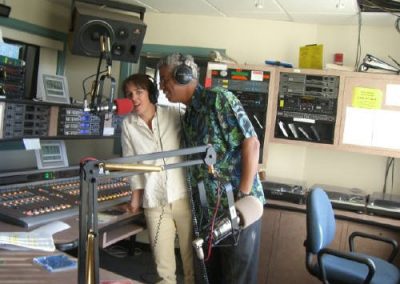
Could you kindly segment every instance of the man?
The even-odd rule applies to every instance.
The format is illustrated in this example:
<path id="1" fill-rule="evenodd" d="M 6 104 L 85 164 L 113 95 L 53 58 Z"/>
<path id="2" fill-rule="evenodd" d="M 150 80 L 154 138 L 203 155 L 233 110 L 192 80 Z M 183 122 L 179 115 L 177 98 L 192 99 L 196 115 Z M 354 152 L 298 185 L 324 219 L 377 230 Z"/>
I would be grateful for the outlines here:
<path id="1" fill-rule="evenodd" d="M 186 112 L 182 120 L 183 136 L 186 147 L 193 147 L 203 145 L 212 144 L 217 153 L 217 161 L 215 167 L 216 177 L 210 175 L 205 167 L 190 167 L 188 172 L 192 187 L 196 186 L 198 182 L 204 182 L 207 199 L 209 208 L 219 207 L 228 208 L 227 194 L 221 194 L 222 184 L 231 183 L 236 200 L 248 195 L 252 195 L 258 198 L 261 203 L 265 203 L 262 187 L 257 173 L 258 167 L 259 142 L 253 127 L 239 100 L 230 92 L 222 88 L 207 90 L 198 83 L 198 69 L 191 55 L 173 54 L 162 59 L 158 65 L 160 80 L 160 86 L 170 102 L 180 102 L 186 105 Z M 212 249 L 211 255 L 207 254 L 206 261 L 208 278 L 211 283 L 257 283 L 258 259 L 261 224 L 260 219 L 248 227 L 241 231 L 237 245 L 217 246 Z M 201 209 L 197 205 L 195 213 L 201 229 L 202 226 Z M 199 200 L 194 200 L 195 206 Z"/>

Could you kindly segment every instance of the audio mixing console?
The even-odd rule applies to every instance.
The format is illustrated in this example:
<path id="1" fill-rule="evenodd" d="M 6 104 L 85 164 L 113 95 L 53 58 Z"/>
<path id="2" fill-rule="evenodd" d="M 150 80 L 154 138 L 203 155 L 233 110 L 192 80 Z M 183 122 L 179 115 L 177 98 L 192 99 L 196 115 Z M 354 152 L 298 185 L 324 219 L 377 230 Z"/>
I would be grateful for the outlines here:
<path id="1" fill-rule="evenodd" d="M 70 170 L 65 172 L 48 172 L 40 174 L 24 174 L 23 172 L 18 175 L 6 176 L 2 177 L 3 181 L 6 180 L 10 184 L 4 184 L 0 186 L 0 220 L 25 227 L 30 227 L 46 223 L 63 218 L 79 215 L 80 181 L 77 170 Z M 119 178 L 112 177 L 100 179 L 97 187 L 98 193 L 98 203 L 99 209 L 104 209 L 130 200 L 131 192 L 129 183 L 127 178 Z M 45 176 L 54 178 L 49 180 L 39 180 Z M 22 183 L 13 183 L 13 181 L 18 181 L 21 179 L 27 181 Z"/>

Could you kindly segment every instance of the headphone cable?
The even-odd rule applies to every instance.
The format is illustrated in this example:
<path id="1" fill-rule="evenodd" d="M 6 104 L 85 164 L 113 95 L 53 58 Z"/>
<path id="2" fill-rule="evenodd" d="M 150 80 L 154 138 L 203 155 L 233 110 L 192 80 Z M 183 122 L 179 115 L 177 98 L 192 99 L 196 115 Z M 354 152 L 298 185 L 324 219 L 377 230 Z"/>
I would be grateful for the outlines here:
<path id="1" fill-rule="evenodd" d="M 159 220 L 157 224 L 157 227 L 153 242 L 153 249 L 155 248 L 158 242 L 158 239 L 160 231 L 161 224 L 165 213 L 165 205 L 162 205 L 162 209 L 160 215 Z M 163 153 L 164 149 L 163 144 L 162 142 L 160 130 L 159 121 L 157 110 L 157 106 L 155 103 L 155 109 L 156 109 L 155 113 L 157 126 L 158 136 L 160 144 L 161 150 Z M 165 188 L 167 188 L 168 184 L 168 176 L 166 170 L 165 172 Z M 166 166 L 166 162 L 164 157 L 162 158 L 164 166 Z"/>

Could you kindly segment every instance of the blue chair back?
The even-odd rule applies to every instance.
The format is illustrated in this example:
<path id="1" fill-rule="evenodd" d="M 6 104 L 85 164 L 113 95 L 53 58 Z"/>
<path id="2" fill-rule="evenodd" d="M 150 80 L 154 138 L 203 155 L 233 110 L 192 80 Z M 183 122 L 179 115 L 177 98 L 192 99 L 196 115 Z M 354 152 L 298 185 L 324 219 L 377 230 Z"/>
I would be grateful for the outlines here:
<path id="1" fill-rule="evenodd" d="M 306 243 L 307 251 L 312 253 L 317 254 L 319 250 L 328 246 L 334 240 L 336 227 L 334 214 L 331 203 L 326 193 L 323 189 L 319 188 L 313 188 L 309 193 L 307 197 L 307 238 Z"/>

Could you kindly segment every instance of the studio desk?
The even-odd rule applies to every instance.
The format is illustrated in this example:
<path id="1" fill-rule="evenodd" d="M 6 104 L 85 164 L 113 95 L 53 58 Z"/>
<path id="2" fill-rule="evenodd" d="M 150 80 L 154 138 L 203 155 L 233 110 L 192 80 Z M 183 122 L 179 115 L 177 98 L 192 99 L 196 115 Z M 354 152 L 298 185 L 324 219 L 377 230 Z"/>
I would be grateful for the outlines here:
<path id="1" fill-rule="evenodd" d="M 306 238 L 306 209 L 305 205 L 269 199 L 265 205 L 262 220 L 262 230 L 258 276 L 258 283 L 279 284 L 293 283 L 300 284 L 316 284 L 321 282 L 316 278 L 310 275 L 306 269 L 305 260 L 305 251 L 304 242 Z M 345 251 L 349 251 L 348 236 L 355 231 L 360 231 L 387 237 L 394 239 L 400 244 L 400 220 L 341 210 L 335 210 L 336 222 L 336 234 L 335 239 L 331 247 Z M 391 247 L 385 244 L 365 239 L 357 238 L 356 243 L 356 251 L 387 258 L 390 253 Z M 398 254 L 393 262 L 400 267 L 400 257 Z"/>
<path id="2" fill-rule="evenodd" d="M 70 225 L 69 229 L 59 232 L 53 235 L 54 240 L 57 250 L 53 252 L 36 251 L 32 250 L 26 251 L 11 251 L 0 249 L 0 283 L 38 283 L 77 284 L 77 269 L 61 272 L 48 272 L 43 268 L 33 263 L 33 257 L 64 253 L 63 251 L 76 248 L 78 244 L 79 228 L 79 223 L 78 216 L 74 216 L 58 220 Z M 104 248 L 123 239 L 134 236 L 144 229 L 143 216 L 142 212 L 137 214 L 125 213 L 118 215 L 112 215 L 104 221 L 99 222 L 99 247 Z M 132 280 L 128 280 L 122 276 L 113 273 L 104 269 L 100 269 L 100 283 L 114 283 L 108 281 L 125 280 L 118 283 L 138 283 Z M 0 232 L 23 232 L 28 230 L 26 228 L 6 223 L 0 221 Z"/>

